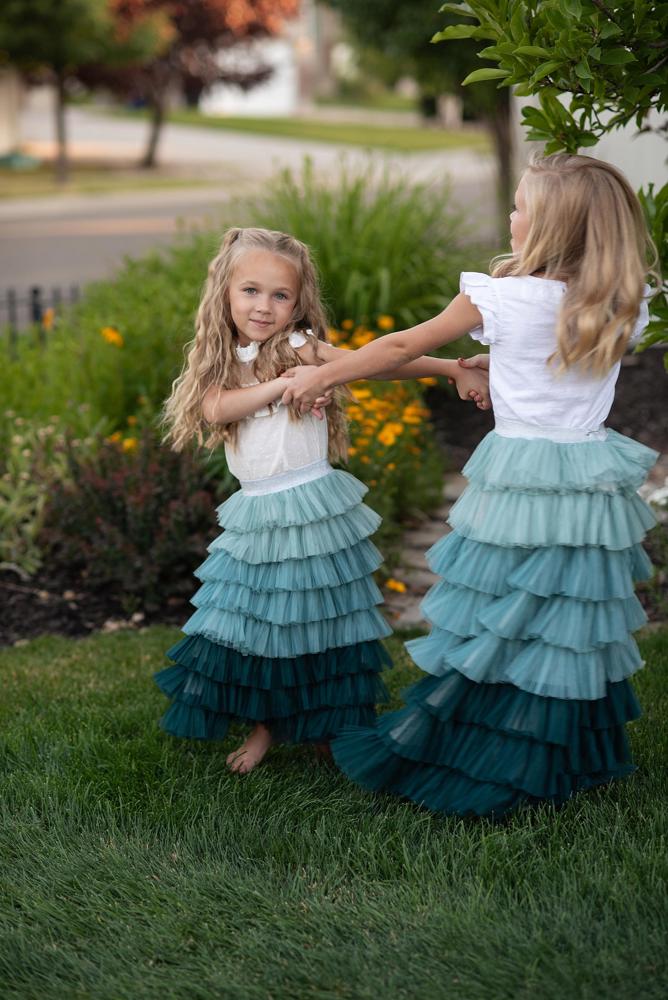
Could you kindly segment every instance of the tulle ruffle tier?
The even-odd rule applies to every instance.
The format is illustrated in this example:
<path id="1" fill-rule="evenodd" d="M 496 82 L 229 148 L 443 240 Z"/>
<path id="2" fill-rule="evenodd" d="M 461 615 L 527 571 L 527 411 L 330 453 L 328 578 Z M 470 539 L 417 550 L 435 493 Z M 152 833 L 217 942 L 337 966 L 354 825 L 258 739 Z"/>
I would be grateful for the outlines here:
<path id="1" fill-rule="evenodd" d="M 406 708 L 383 716 L 374 728 L 350 727 L 333 744 L 335 759 L 344 772 L 367 789 L 390 791 L 445 814 L 501 816 L 520 805 L 547 801 L 562 805 L 575 792 L 629 774 L 633 769 L 624 726 L 640 713 L 629 679 L 643 663 L 631 633 L 646 621 L 634 593 L 633 580 L 648 578 L 652 568 L 639 542 L 655 518 L 635 492 L 656 457 L 652 450 L 611 431 L 605 440 L 562 445 L 542 438 L 506 438 L 493 432 L 486 437 L 464 469 L 471 483 L 451 512 L 452 530 L 427 553 L 429 564 L 440 579 L 422 602 L 431 633 L 406 644 L 413 659 L 428 675 L 406 691 Z"/>
<path id="2" fill-rule="evenodd" d="M 371 575 L 380 564 L 380 555 L 369 538 L 381 519 L 361 502 L 367 487 L 346 472 L 332 471 L 321 478 L 274 493 L 250 496 L 239 490 L 217 510 L 223 532 L 210 544 L 208 557 L 195 573 L 202 583 L 191 601 L 197 608 L 183 628 L 186 637 L 167 652 L 175 663 L 155 676 L 160 687 L 173 702 L 160 723 L 172 735 L 202 739 L 224 739 L 231 721 L 266 723 L 276 740 L 291 742 L 327 742 L 344 726 L 373 724 L 376 702 L 387 700 L 387 691 L 379 673 L 392 664 L 380 640 L 391 632 L 377 608 L 383 598 Z"/>

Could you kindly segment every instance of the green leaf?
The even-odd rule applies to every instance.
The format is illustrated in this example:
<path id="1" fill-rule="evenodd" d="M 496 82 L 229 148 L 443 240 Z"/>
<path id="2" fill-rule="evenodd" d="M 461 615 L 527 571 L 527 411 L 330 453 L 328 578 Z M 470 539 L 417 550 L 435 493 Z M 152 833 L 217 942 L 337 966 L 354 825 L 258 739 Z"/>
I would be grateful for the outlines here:
<path id="1" fill-rule="evenodd" d="M 581 60 L 575 67 L 575 72 L 579 79 L 584 80 L 589 80 L 592 78 L 592 74 L 586 60 Z"/>
<path id="2" fill-rule="evenodd" d="M 616 24 L 610 21 L 603 25 L 600 31 L 600 38 L 605 39 L 622 34 L 622 29 Z"/>
<path id="3" fill-rule="evenodd" d="M 582 15 L 582 6 L 580 0 L 562 0 L 562 6 L 573 18 L 579 21 Z"/>
<path id="4" fill-rule="evenodd" d="M 505 79 L 509 75 L 507 70 L 491 68 L 484 68 L 471 72 L 462 82 L 462 86 L 466 86 L 473 83 L 496 79 Z"/>
<path id="5" fill-rule="evenodd" d="M 580 145 L 586 147 L 594 146 L 599 142 L 599 138 L 592 133 L 583 133 L 580 137 Z"/>
<path id="6" fill-rule="evenodd" d="M 448 11 L 453 12 L 461 16 L 472 17 L 477 17 L 477 15 L 473 13 L 470 7 L 467 3 L 455 4 L 457 3 L 446 3 L 438 9 L 440 13 Z"/>
<path id="7" fill-rule="evenodd" d="M 445 28 L 434 35 L 430 40 L 435 43 L 446 40 L 469 38 L 473 36 L 477 29 L 477 25 L 453 25 Z"/>
<path id="8" fill-rule="evenodd" d="M 515 48 L 515 55 L 523 55 L 535 57 L 544 57 L 549 58 L 551 54 L 549 51 L 540 46 L 530 45 L 523 45 Z"/>
<path id="9" fill-rule="evenodd" d="M 615 48 L 603 52 L 600 58 L 600 62 L 607 65 L 622 65 L 630 62 L 635 61 L 635 54 L 624 48 Z"/>
<path id="10" fill-rule="evenodd" d="M 532 82 L 536 82 L 542 79 L 546 76 L 552 74 L 555 70 L 560 68 L 563 64 L 561 60 L 552 59 L 539 65 L 534 72 L 532 76 Z"/>

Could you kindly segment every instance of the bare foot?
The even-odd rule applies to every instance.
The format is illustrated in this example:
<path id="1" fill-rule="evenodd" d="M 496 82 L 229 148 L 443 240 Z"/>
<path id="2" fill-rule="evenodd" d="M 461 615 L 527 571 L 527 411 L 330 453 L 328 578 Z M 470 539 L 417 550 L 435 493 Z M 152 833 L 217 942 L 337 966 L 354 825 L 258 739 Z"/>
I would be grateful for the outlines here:
<path id="1" fill-rule="evenodd" d="M 253 770 L 262 760 L 270 747 L 272 742 L 271 732 L 263 725 L 258 722 L 250 735 L 239 748 L 228 755 L 226 762 L 229 769 L 235 773 L 246 774 Z"/>

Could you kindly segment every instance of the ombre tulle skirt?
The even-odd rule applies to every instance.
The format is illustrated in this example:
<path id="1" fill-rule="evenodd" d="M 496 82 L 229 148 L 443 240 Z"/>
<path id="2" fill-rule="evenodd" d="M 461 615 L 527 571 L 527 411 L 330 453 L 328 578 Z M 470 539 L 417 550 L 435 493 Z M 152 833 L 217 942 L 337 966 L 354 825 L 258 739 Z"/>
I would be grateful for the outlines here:
<path id="1" fill-rule="evenodd" d="M 634 771 L 624 726 L 639 715 L 639 706 L 628 678 L 643 665 L 632 633 L 646 621 L 632 581 L 649 577 L 652 568 L 640 543 L 655 517 L 636 492 L 657 456 L 651 450 L 610 430 L 602 439 L 561 444 L 546 438 L 522 438 L 488 434 L 463 470 L 470 483 L 450 513 L 451 531 L 427 552 L 430 565 L 439 578 L 421 605 L 431 633 L 406 644 L 413 661 L 428 674 L 405 692 L 406 708 L 382 716 L 374 728 L 347 728 L 332 745 L 337 766 L 366 789 L 388 791 L 445 814 L 500 817 L 523 804 L 563 803 L 573 794 Z"/>
<path id="2" fill-rule="evenodd" d="M 379 673 L 392 664 L 380 640 L 391 632 L 377 607 L 383 598 L 371 575 L 382 560 L 370 538 L 381 519 L 361 501 L 368 488 L 348 473 L 331 469 L 325 465 L 324 475 L 298 485 L 252 496 L 241 489 L 218 508 L 219 522 L 224 530 L 209 547 L 209 556 L 195 573 L 202 583 L 191 601 L 197 609 L 184 626 L 185 637 L 167 652 L 175 663 L 156 675 L 157 684 L 172 701 L 160 725 L 176 737 L 223 740 L 231 722 L 264 723 L 278 742 L 328 742 L 344 725 L 373 725 L 376 703 L 387 700 L 387 691 Z"/>

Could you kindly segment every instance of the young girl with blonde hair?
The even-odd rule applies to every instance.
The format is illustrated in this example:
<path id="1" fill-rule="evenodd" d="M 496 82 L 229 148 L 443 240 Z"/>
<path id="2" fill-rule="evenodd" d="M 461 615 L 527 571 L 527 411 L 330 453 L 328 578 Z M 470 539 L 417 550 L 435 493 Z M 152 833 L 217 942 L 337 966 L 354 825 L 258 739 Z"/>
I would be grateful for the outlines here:
<path id="1" fill-rule="evenodd" d="M 462 273 L 461 292 L 440 315 L 410 330 L 388 335 L 341 361 L 314 370 L 293 372 L 293 389 L 285 396 L 305 406 L 339 382 L 390 369 L 467 333 L 489 346 L 490 388 L 496 423 L 463 470 L 471 482 L 449 515 L 453 530 L 429 551 L 431 565 L 441 578 L 422 604 L 432 632 L 407 644 L 413 659 L 428 675 L 408 690 L 405 709 L 381 717 L 376 728 L 347 729 L 333 744 L 334 758 L 347 775 L 368 789 L 391 791 L 445 814 L 500 816 L 522 804 L 544 801 L 560 805 L 576 792 L 627 774 L 633 769 L 624 726 L 640 712 L 628 678 L 643 664 L 631 633 L 647 620 L 633 590 L 633 579 L 647 578 L 651 568 L 640 542 L 655 518 L 636 492 L 656 457 L 650 449 L 605 428 L 622 355 L 647 324 L 648 236 L 638 200 L 622 174 L 609 164 L 585 156 L 557 154 L 533 159 L 519 184 L 510 224 L 512 253 L 488 274 Z"/>
<path id="2" fill-rule="evenodd" d="M 223 442 L 230 471 L 239 479 L 241 489 L 220 506 L 218 513 L 223 532 L 210 546 L 210 554 L 196 574 L 203 583 L 192 600 L 197 609 L 184 627 L 185 638 L 168 651 L 175 664 L 157 674 L 157 683 L 173 701 L 161 724 L 176 737 L 223 739 L 232 720 L 252 724 L 252 734 L 227 758 L 230 769 L 243 774 L 256 767 L 273 741 L 327 743 L 344 724 L 372 724 L 375 703 L 387 697 L 379 672 L 390 664 L 380 641 L 390 630 L 376 607 L 383 599 L 371 575 L 382 559 L 369 538 L 381 519 L 361 502 L 367 488 L 352 476 L 329 465 L 347 454 L 345 419 L 339 398 L 321 400 L 328 411 L 300 416 L 279 402 L 289 383 L 281 372 L 301 362 L 320 364 L 346 353 L 326 343 L 326 323 L 315 270 L 306 245 L 285 234 L 263 229 L 229 229 L 209 271 L 186 364 L 165 406 L 167 437 L 177 451 L 193 440 L 213 447 Z M 488 377 L 483 372 L 462 372 L 455 362 L 425 357 L 393 370 L 393 379 L 440 375 L 457 379 L 460 395 L 484 405 Z"/>

